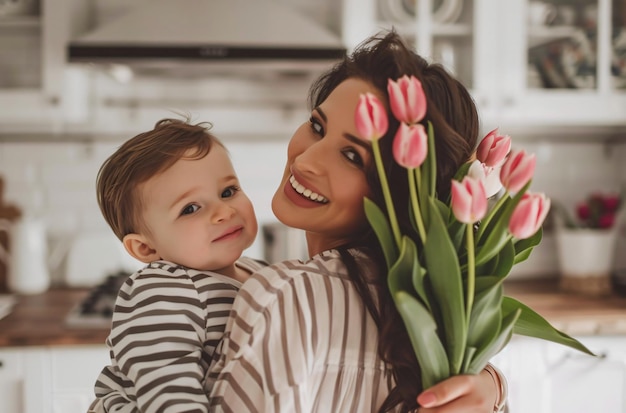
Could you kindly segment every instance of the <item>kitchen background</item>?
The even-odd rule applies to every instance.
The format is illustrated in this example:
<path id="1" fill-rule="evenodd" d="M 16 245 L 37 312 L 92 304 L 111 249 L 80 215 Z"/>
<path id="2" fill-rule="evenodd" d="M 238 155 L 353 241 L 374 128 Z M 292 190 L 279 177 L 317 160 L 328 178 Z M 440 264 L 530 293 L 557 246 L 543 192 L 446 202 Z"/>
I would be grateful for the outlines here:
<path id="1" fill-rule="evenodd" d="M 189 115 L 195 121 L 212 121 L 214 133 L 226 143 L 243 186 L 255 206 L 260 226 L 276 224 L 269 205 L 284 166 L 287 143 L 296 127 L 308 119 L 305 97 L 310 82 L 328 62 L 304 64 L 272 62 L 266 66 L 246 64 L 228 66 L 166 62 L 100 61 L 95 64 L 70 56 L 69 44 L 81 45 L 83 37 L 141 5 L 148 12 L 164 0 L 0 0 L 0 179 L 0 208 L 16 206 L 25 217 L 41 219 L 50 256 L 49 267 L 52 285 L 94 286 L 119 267 L 132 268 L 138 264 L 127 258 L 101 216 L 95 197 L 95 179 L 99 166 L 124 140 L 152 127 L 162 117 Z M 267 5 L 291 11 L 315 23 L 337 48 L 351 48 L 377 29 L 395 27 L 424 55 L 447 66 L 469 87 L 480 109 L 483 134 L 494 128 L 512 136 L 515 146 L 537 154 L 537 169 L 532 187 L 569 209 L 593 192 L 619 191 L 626 183 L 626 1 L 622 0 L 380 0 L 267 0 Z M 617 411 L 596 406 L 578 411 L 568 400 L 584 405 L 572 386 L 546 402 L 540 410 L 530 394 L 548 394 L 536 374 L 549 375 L 545 348 L 524 343 L 524 358 L 503 360 L 503 367 L 523 369 L 523 374 L 512 376 L 514 412 Z M 527 261 L 513 268 L 511 279 L 556 279 L 559 273 L 554 230 L 548 225 L 542 242 Z M 211 0 L 216 4 L 232 3 L 250 27 L 267 17 L 249 10 L 261 0 Z M 302 235 L 291 231 L 276 257 L 306 255 Z M 612 270 L 626 272 L 626 229 L 620 228 Z M 618 379 L 601 369 L 602 383 L 626 385 L 623 348 L 615 353 L 619 359 Z M 57 406 L 83 406 L 87 396 L 72 386 Z M 267 252 L 262 231 L 246 255 L 262 258 Z M 12 395 L 13 387 L 2 387 L 6 380 L 0 368 L 0 401 Z M 570 380 L 577 372 L 569 367 L 559 370 L 557 376 Z M 625 407 L 626 401 L 608 392 L 608 400 Z M 180 10 L 191 6 L 194 0 L 176 0 Z M 95 364 L 91 353 L 86 353 L 81 365 Z M 604 384 L 595 388 L 596 394 L 616 388 Z M 69 252 L 81 246 L 78 263 Z M 0 405 L 0 411 L 22 412 L 17 408 Z M 70 348 L 67 357 L 79 357 L 79 353 Z M 104 258 L 104 250 L 115 255 L 115 259 Z M 98 247 L 85 251 L 87 243 Z M 564 364 L 578 368 L 587 364 Z M 160 27 L 164 22 L 145 25 Z"/>

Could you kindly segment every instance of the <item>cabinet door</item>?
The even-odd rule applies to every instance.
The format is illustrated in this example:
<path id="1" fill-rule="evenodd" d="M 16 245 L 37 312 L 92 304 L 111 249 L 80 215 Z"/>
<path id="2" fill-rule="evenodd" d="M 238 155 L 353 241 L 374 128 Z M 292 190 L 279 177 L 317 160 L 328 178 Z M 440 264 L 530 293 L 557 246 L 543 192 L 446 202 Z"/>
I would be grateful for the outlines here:
<path id="1" fill-rule="evenodd" d="M 498 109 L 500 126 L 589 125 L 599 124 L 610 125 L 623 125 L 626 120 L 626 21 L 621 0 L 584 0 L 573 2 L 554 0 L 512 0 L 494 4 L 500 17 L 498 21 L 503 29 L 498 31 L 500 56 L 498 66 L 502 68 L 497 79 L 499 91 L 498 98 L 494 103 Z"/>
<path id="2" fill-rule="evenodd" d="M 98 345 L 96 346 L 85 346 L 55 347 L 51 348 L 52 378 L 52 412 L 57 413 L 84 413 L 94 398 L 94 384 L 103 367 L 110 363 L 107 347 Z"/>
<path id="3" fill-rule="evenodd" d="M 585 413 L 590 411 L 620 413 L 626 412 L 626 338 L 617 336 L 610 337 L 593 337 L 580 339 L 583 343 L 600 357 L 590 357 L 568 349 L 549 347 L 546 352 L 546 360 L 548 364 L 548 370 L 545 379 L 546 391 L 544 397 L 549 412 L 558 413 Z"/>
<path id="4" fill-rule="evenodd" d="M 23 398 L 24 374 L 21 354 L 16 350 L 0 350 L 0 410 L 4 413 L 21 413 L 24 411 Z"/>
<path id="5" fill-rule="evenodd" d="M 82 0 L 39 0 L 35 13 L 11 16 L 0 16 L 0 108 L 0 124 L 2 128 L 0 132 L 23 129 L 37 132 L 36 127 L 41 126 L 41 132 L 50 132 L 51 126 L 57 126 L 64 115 L 63 96 L 68 94 L 66 78 L 66 49 L 69 38 L 83 30 L 89 19 L 89 3 Z"/>

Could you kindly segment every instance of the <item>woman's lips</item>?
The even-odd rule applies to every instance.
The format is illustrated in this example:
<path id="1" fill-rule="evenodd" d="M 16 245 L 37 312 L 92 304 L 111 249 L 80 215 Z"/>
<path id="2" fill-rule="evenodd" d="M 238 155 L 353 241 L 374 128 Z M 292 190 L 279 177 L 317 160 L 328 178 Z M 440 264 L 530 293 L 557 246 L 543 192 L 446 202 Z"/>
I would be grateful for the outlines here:
<path id="1" fill-rule="evenodd" d="M 309 189 L 304 185 L 300 184 L 298 180 L 292 174 L 285 183 L 283 190 L 286 197 L 293 203 L 298 206 L 306 208 L 312 208 L 322 206 L 328 203 L 328 200 L 324 197 Z"/>

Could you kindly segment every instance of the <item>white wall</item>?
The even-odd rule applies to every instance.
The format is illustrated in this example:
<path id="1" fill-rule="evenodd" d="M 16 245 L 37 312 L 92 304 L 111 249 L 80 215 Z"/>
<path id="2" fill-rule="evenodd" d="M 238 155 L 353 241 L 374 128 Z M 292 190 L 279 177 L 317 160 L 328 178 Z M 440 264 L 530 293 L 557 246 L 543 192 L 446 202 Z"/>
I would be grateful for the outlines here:
<path id="1" fill-rule="evenodd" d="M 0 174 L 5 181 L 4 203 L 14 203 L 24 209 L 33 208 L 38 202 L 33 195 L 36 188 L 42 193 L 43 211 L 52 241 L 62 239 L 74 231 L 101 229 L 108 230 L 97 206 L 95 195 L 95 176 L 100 165 L 126 137 L 117 142 L 77 143 L 20 143 L 10 142 L 0 143 Z M 552 198 L 569 205 L 583 198 L 592 191 L 616 189 L 620 183 L 626 183 L 626 168 L 620 160 L 626 159 L 626 144 L 607 146 L 597 143 L 539 143 L 514 138 L 517 145 L 537 154 L 538 161 L 536 175 L 531 189 L 545 192 Z M 286 156 L 286 145 L 288 136 L 270 141 L 236 140 L 229 139 L 225 142 L 230 151 L 244 189 L 254 203 L 260 224 L 275 221 L 270 206 L 270 201 L 282 172 Z M 557 269 L 554 240 L 548 230 L 541 245 L 536 248 L 528 261 L 515 267 L 512 276 L 519 277 L 555 276 Z M 626 268 L 626 240 L 622 232 L 616 262 L 618 268 Z M 259 257 L 262 253 L 262 243 L 260 237 L 246 254 Z"/>

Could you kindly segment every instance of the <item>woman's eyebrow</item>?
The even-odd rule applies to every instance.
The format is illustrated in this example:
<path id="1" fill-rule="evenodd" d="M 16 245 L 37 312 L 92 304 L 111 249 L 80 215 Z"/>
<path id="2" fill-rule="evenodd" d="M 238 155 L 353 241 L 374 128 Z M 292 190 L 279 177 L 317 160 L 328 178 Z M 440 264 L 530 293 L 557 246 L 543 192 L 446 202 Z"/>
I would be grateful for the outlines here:
<path id="1" fill-rule="evenodd" d="M 325 122 L 327 122 L 327 117 L 323 110 L 322 111 L 321 107 L 318 106 L 314 108 L 314 111 L 318 112 L 318 113 L 320 116 L 324 121 Z"/>
<path id="2" fill-rule="evenodd" d="M 371 151 L 371 144 L 356 136 L 348 133 L 343 134 L 344 138 L 345 138 L 353 143 L 362 147 L 369 151 Z M 321 107 L 317 106 L 317 107 L 313 109 L 318 113 L 321 118 L 326 122 L 328 121 L 327 117 L 323 110 L 322 111 Z"/>
<path id="3" fill-rule="evenodd" d="M 370 151 L 372 150 L 371 145 L 370 143 L 358 137 L 348 133 L 344 133 L 343 136 L 348 140 L 357 145 L 362 147 L 367 150 Z"/>

